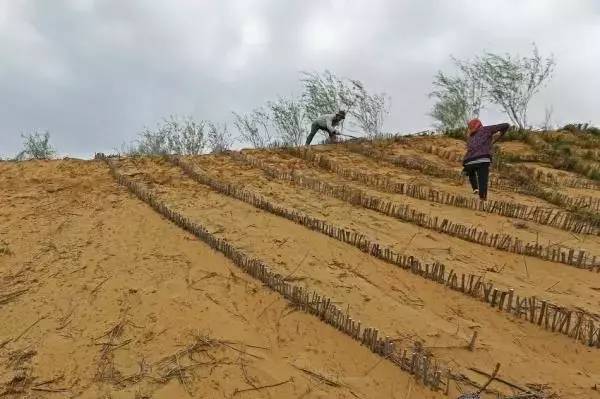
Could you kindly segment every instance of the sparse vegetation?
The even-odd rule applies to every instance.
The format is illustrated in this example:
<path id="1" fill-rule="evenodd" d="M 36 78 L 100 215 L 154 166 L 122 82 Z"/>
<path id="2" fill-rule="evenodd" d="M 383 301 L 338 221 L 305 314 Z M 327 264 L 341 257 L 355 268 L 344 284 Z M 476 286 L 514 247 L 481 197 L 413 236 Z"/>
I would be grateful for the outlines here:
<path id="1" fill-rule="evenodd" d="M 512 128 L 507 131 L 500 140 L 501 141 L 525 141 L 527 138 L 532 132 L 531 130 L 525 129 L 516 128 Z"/>
<path id="2" fill-rule="evenodd" d="M 449 137 L 460 140 L 466 141 L 466 129 L 463 125 L 463 127 L 458 127 L 450 129 L 445 129 L 443 130 L 443 134 Z"/>
<path id="3" fill-rule="evenodd" d="M 314 120 L 319 116 L 323 114 L 330 114 L 342 110 L 350 111 L 357 102 L 350 83 L 327 70 L 322 73 L 310 72 L 302 72 L 301 82 L 303 86 L 302 100 L 305 108 L 305 114 L 309 120 Z"/>
<path id="4" fill-rule="evenodd" d="M 221 153 L 230 149 L 233 143 L 233 139 L 229 132 L 226 124 L 219 126 L 209 121 L 208 126 L 208 133 L 207 138 L 208 148 L 210 152 L 216 154 Z"/>
<path id="5" fill-rule="evenodd" d="M 205 149 L 207 141 L 205 134 L 206 122 L 202 121 L 197 122 L 192 117 L 185 117 L 183 118 L 172 115 L 157 125 L 156 129 L 145 128 L 140 134 L 134 145 L 131 146 L 126 152 L 132 155 L 164 155 L 169 154 L 192 155 L 202 154 Z"/>
<path id="6" fill-rule="evenodd" d="M 552 130 L 552 118 L 554 110 L 552 106 L 545 108 L 545 115 L 541 127 L 542 130 L 547 131 Z"/>
<path id="7" fill-rule="evenodd" d="M 389 98 L 384 94 L 372 94 L 368 93 L 363 84 L 357 80 L 352 80 L 353 90 L 355 98 L 355 106 L 350 109 L 350 115 L 354 117 L 358 125 L 368 137 L 381 137 L 383 133 L 382 130 L 384 121 L 389 113 Z"/>
<path id="8" fill-rule="evenodd" d="M 374 94 L 367 91 L 361 81 L 354 79 L 343 79 L 328 71 L 322 73 L 312 72 L 302 72 L 300 81 L 303 87 L 303 91 L 299 99 L 280 97 L 274 101 L 270 101 L 264 106 L 245 114 L 233 112 L 234 120 L 234 125 L 237 129 L 242 140 L 256 148 L 264 148 L 280 146 L 295 146 L 303 144 L 311 123 L 320 115 L 335 113 L 339 110 L 344 110 L 348 113 L 345 121 L 358 128 L 361 133 L 369 137 L 381 137 L 384 120 L 388 113 L 389 97 L 382 93 Z"/>
<path id="9" fill-rule="evenodd" d="M 569 171 L 575 172 L 592 180 L 600 180 L 600 164 L 592 160 L 587 159 L 582 152 L 578 152 L 576 149 L 582 141 L 590 147 L 589 135 L 586 141 L 586 135 L 578 134 L 577 136 L 567 137 L 559 133 L 537 133 L 527 135 L 523 140 L 530 145 L 538 152 L 543 155 L 554 168 Z"/>
<path id="10" fill-rule="evenodd" d="M 475 60 L 474 66 L 485 83 L 487 95 L 491 102 L 501 106 L 511 121 L 521 129 L 528 128 L 527 114 L 530 100 L 539 90 L 544 83 L 550 78 L 555 66 L 555 59 L 551 56 L 545 59 L 540 56 L 537 48 L 534 43 L 532 55 L 528 57 L 513 56 L 509 54 L 503 55 L 488 53 L 482 57 Z"/>
<path id="11" fill-rule="evenodd" d="M 446 130 L 453 131 L 462 128 L 464 134 L 464 128 L 470 119 L 478 117 L 483 106 L 484 96 L 485 95 L 483 81 L 477 71 L 468 64 L 453 58 L 454 62 L 463 75 L 456 77 L 451 77 L 439 71 L 433 82 L 434 89 L 428 96 L 437 99 L 430 114 L 437 122 L 436 127 L 441 130 Z"/>
<path id="12" fill-rule="evenodd" d="M 587 133 L 596 136 L 600 137 L 600 128 L 593 126 L 588 123 L 571 123 L 564 126 L 562 130 L 568 131 L 574 133 Z"/>
<path id="13" fill-rule="evenodd" d="M 369 137 L 381 136 L 383 123 L 388 113 L 389 97 L 382 93 L 369 93 L 361 81 L 354 79 L 343 79 L 326 70 L 322 73 L 315 73 L 303 72 L 301 80 L 303 87 L 303 93 L 301 98 L 305 108 L 305 114 L 309 121 L 315 120 L 319 115 L 335 113 L 339 110 L 345 110 L 348 115 L 347 120 L 354 124 Z"/>
<path id="14" fill-rule="evenodd" d="M 255 148 L 264 148 L 273 146 L 276 141 L 275 137 L 273 133 L 273 129 L 268 111 L 263 108 L 258 108 L 247 114 L 239 114 L 233 111 L 234 123 L 242 139 L 248 142 Z"/>
<path id="15" fill-rule="evenodd" d="M 57 153 L 50 144 L 50 133 L 46 130 L 43 134 L 35 130 L 33 133 L 21 135 L 24 140 L 23 145 L 23 149 L 14 159 L 19 161 L 22 160 L 30 159 L 45 160 L 50 159 Z"/>
<path id="16" fill-rule="evenodd" d="M 488 101 L 501 107 L 512 122 L 521 129 L 525 129 L 529 127 L 527 115 L 530 101 L 533 97 L 550 78 L 556 64 L 553 56 L 543 59 L 534 43 L 531 57 L 521 57 L 508 54 L 500 55 L 489 52 L 470 61 L 453 60 L 459 72 L 459 77 L 450 77 L 439 71 L 433 83 L 435 88 L 432 94 L 437 100 L 433 107 L 431 115 L 443 129 L 452 129 L 457 127 L 460 122 L 478 115 L 481 108 Z"/>
<path id="17" fill-rule="evenodd" d="M 267 103 L 271 113 L 271 119 L 278 133 L 278 137 L 283 145 L 302 145 L 307 133 L 307 121 L 305 115 L 305 110 L 302 104 L 298 101 L 292 99 L 280 98 L 276 101 Z"/>

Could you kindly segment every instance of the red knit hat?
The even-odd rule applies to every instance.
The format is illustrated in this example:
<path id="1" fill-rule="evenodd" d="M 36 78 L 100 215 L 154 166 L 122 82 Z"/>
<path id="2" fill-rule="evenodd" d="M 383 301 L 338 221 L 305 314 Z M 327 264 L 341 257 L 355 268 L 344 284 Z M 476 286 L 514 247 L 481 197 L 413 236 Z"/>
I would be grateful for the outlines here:
<path id="1" fill-rule="evenodd" d="M 474 134 L 477 130 L 483 126 L 481 121 L 478 119 L 477 118 L 470 120 L 468 123 L 468 133 L 470 134 Z"/>

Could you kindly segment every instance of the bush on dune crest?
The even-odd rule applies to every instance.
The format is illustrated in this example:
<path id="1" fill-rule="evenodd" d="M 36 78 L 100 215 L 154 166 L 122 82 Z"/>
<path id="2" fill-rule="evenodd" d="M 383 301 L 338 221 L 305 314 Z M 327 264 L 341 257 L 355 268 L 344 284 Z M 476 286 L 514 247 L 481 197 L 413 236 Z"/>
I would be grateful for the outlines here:
<path id="1" fill-rule="evenodd" d="M 37 131 L 32 133 L 20 136 L 24 139 L 23 149 L 20 153 L 16 155 L 15 160 L 20 161 L 30 159 L 45 160 L 53 158 L 55 156 L 56 152 L 49 142 L 50 138 L 50 134 L 47 130 L 43 134 Z"/>

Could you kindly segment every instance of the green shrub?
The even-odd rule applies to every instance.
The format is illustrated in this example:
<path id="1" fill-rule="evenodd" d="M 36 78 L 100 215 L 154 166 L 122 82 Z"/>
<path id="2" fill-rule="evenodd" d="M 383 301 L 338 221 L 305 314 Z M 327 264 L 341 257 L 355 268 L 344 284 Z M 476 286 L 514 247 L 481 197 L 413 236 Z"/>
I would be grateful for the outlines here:
<path id="1" fill-rule="evenodd" d="M 448 129 L 447 129 L 443 131 L 443 135 L 456 139 L 462 140 L 466 140 L 466 129 L 461 127 L 462 128 Z"/>
<path id="2" fill-rule="evenodd" d="M 44 160 L 51 159 L 56 153 L 55 151 L 49 143 L 50 135 L 48 131 L 44 132 L 43 134 L 35 130 L 33 133 L 25 135 L 21 135 L 24 140 L 23 147 L 25 148 L 14 158 L 19 161 L 27 159 L 33 159 Z"/>
<path id="3" fill-rule="evenodd" d="M 581 124 L 577 124 L 571 123 L 566 125 L 560 130 L 563 130 L 575 133 L 580 130 L 579 126 L 581 126 Z"/>
<path id="4" fill-rule="evenodd" d="M 526 141 L 527 137 L 531 134 L 530 130 L 516 128 L 512 128 L 505 134 L 504 134 L 501 141 Z"/>
<path id="5" fill-rule="evenodd" d="M 145 128 L 139 135 L 139 137 L 134 144 L 130 145 L 127 151 L 128 155 L 132 156 L 137 155 L 165 155 L 169 154 L 190 155 L 197 155 L 203 153 L 206 145 L 206 134 L 205 130 L 207 123 L 204 121 L 197 122 L 190 117 L 181 118 L 173 115 L 168 118 L 163 119 L 163 122 L 158 124 L 156 130 Z"/>
<path id="6" fill-rule="evenodd" d="M 600 181 L 600 169 L 593 169 L 588 173 L 588 177 L 592 180 Z"/>
<path id="7" fill-rule="evenodd" d="M 568 143 L 562 142 L 558 142 L 555 147 L 556 151 L 557 151 L 562 155 L 569 156 L 573 155 L 572 154 L 571 146 Z"/>
<path id="8" fill-rule="evenodd" d="M 593 126 L 588 123 L 571 123 L 564 126 L 561 130 L 568 131 L 572 133 L 585 133 L 590 134 L 596 136 L 600 136 L 600 128 Z"/>

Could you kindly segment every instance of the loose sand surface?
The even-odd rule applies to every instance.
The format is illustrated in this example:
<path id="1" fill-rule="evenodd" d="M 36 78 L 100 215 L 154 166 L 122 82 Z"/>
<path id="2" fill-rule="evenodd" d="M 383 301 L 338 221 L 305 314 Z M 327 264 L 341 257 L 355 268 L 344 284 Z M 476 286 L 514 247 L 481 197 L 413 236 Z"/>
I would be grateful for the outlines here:
<path id="1" fill-rule="evenodd" d="M 311 315 L 298 311 L 289 302 L 236 267 L 230 260 L 164 218 L 116 183 L 104 161 L 58 161 L 0 162 L 0 397 L 161 398 L 452 398 L 475 389 L 464 382 L 451 382 L 449 396 L 427 389 L 411 375 Z M 181 168 L 162 158 L 123 158 L 114 161 L 119 171 L 150 190 L 157 198 L 245 252 L 260 259 L 298 285 L 317 290 L 341 303 L 365 325 L 378 326 L 403 347 L 420 343 L 444 366 L 480 385 L 488 380 L 473 369 L 490 372 L 499 361 L 501 378 L 521 387 L 542 386 L 564 398 L 600 398 L 600 350 L 497 310 L 487 304 L 382 261 L 354 247 L 216 191 L 184 174 Z M 365 235 L 391 248 L 430 262 L 439 261 L 458 272 L 482 275 L 499 286 L 596 315 L 600 314 L 600 273 L 497 250 L 417 226 L 271 177 L 226 155 L 185 158 L 194 167 L 220 181 L 241 186 L 277 204 Z M 281 151 L 250 151 L 271 165 L 338 184 L 345 184 L 430 214 L 496 233 L 505 232 L 530 242 L 559 243 L 600 256 L 600 238 L 491 214 L 385 193 L 348 180 Z M 399 181 L 418 181 L 437 189 L 468 195 L 467 187 L 449 179 L 428 177 L 350 152 L 342 146 L 314 147 L 349 167 L 387 175 Z M 442 158 L 421 152 L 418 146 L 430 142 L 459 150 L 460 140 L 425 138 L 415 143 L 395 145 L 394 153 L 444 164 Z M 554 207 L 537 198 L 493 188 L 489 196 L 531 205 Z M 489 388 L 507 394 L 519 392 L 496 380 Z M 479 334 L 473 352 L 466 348 L 475 330 Z M 573 196 L 581 193 L 565 188 Z"/>

